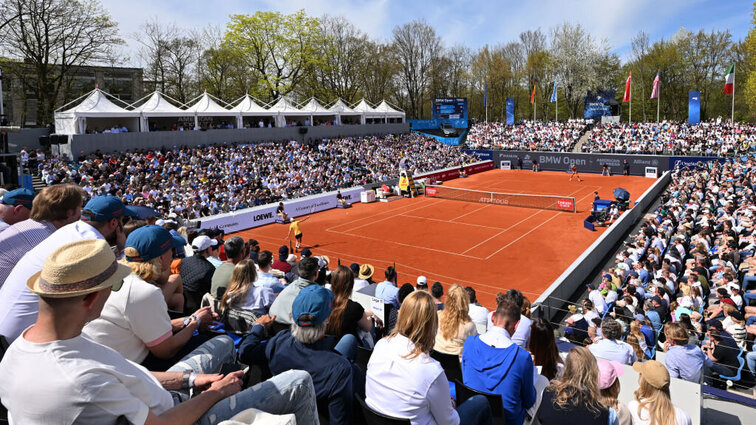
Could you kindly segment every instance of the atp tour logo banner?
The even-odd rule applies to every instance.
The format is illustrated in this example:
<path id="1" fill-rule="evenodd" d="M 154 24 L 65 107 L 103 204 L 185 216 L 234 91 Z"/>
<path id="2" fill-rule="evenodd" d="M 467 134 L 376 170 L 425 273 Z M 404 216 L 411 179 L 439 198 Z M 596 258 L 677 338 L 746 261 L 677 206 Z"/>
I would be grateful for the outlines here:
<path id="1" fill-rule="evenodd" d="M 276 212 L 277 204 L 276 203 L 203 218 L 202 217 L 200 228 L 212 228 L 217 227 L 228 233 L 236 232 L 273 223 L 277 220 Z M 292 217 L 302 217 L 314 213 L 334 208 L 338 205 L 337 192 L 330 192 L 323 194 L 315 195 L 284 202 L 284 210 Z M 343 198 L 347 204 L 359 203 L 360 193 L 364 190 L 361 186 L 340 191 Z"/>
<path id="2" fill-rule="evenodd" d="M 508 160 L 514 165 L 521 159 L 524 169 L 530 169 L 534 160 L 537 162 L 541 170 L 556 171 L 568 171 L 573 165 L 577 166 L 579 172 L 596 173 L 601 173 L 604 165 L 608 166 L 611 174 L 622 174 L 624 170 L 624 160 L 628 163 L 631 175 L 643 175 L 646 166 L 656 167 L 662 173 L 669 169 L 669 161 L 667 156 L 639 155 L 604 154 L 570 153 L 519 151 L 494 151 L 494 164 L 501 164 L 502 160 Z"/>

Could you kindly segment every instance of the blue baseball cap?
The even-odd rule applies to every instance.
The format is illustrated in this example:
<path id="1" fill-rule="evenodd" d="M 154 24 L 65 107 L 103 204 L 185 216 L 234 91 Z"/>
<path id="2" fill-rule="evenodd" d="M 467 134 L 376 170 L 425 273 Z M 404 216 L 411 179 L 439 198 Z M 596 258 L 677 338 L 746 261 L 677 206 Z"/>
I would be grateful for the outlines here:
<path id="1" fill-rule="evenodd" d="M 295 299 L 292 305 L 292 316 L 297 325 L 303 327 L 308 327 L 317 325 L 322 323 L 329 317 L 333 307 L 333 300 L 334 296 L 331 291 L 317 284 L 313 284 L 302 289 Z M 310 318 L 302 318 L 306 315 L 312 316 Z"/>
<path id="2" fill-rule="evenodd" d="M 136 262 L 145 262 L 155 258 L 159 257 L 172 248 L 182 247 L 185 243 L 183 238 L 174 236 L 167 230 L 161 226 L 153 225 L 149 225 L 137 229 L 130 233 L 127 239 L 125 248 L 134 248 L 139 254 L 135 256 L 126 255 L 127 261 Z"/>
<path id="3" fill-rule="evenodd" d="M 89 220 L 101 222 L 106 222 L 114 218 L 119 218 L 123 216 L 133 217 L 137 217 L 137 212 L 131 207 L 125 206 L 119 198 L 114 196 L 100 196 L 92 199 L 85 205 L 84 210 L 92 211 L 92 217 L 81 216 L 85 220 Z"/>
<path id="4" fill-rule="evenodd" d="M 29 209 L 32 209 L 33 200 L 36 195 L 33 191 L 25 188 L 21 188 L 10 191 L 3 195 L 1 203 L 6 205 L 13 206 L 21 205 Z"/>

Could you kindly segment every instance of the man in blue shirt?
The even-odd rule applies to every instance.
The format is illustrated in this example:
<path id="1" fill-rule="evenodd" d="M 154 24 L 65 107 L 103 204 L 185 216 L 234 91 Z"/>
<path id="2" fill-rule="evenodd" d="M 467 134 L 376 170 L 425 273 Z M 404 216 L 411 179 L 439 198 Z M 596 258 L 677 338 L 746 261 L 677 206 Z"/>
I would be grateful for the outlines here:
<path id="1" fill-rule="evenodd" d="M 389 303 L 398 309 L 400 305 L 398 299 L 397 274 L 393 266 L 389 266 L 384 273 L 386 280 L 378 284 L 375 291 L 375 297 L 382 299 L 385 303 Z"/>
<path id="2" fill-rule="evenodd" d="M 504 409 L 505 420 L 508 425 L 523 425 L 526 410 L 533 406 L 537 396 L 534 384 L 534 366 L 530 354 L 514 342 L 510 336 L 514 333 L 520 318 L 520 308 L 509 298 L 505 298 L 498 306 L 492 317 L 493 326 L 484 334 L 468 337 L 464 343 L 462 355 L 462 365 L 464 384 L 476 390 L 501 395 Z"/>
<path id="3" fill-rule="evenodd" d="M 688 344 L 688 331 L 679 323 L 666 323 L 664 331 L 666 337 L 665 346 L 665 350 L 666 354 L 664 359 L 665 365 L 669 371 L 671 377 L 683 379 L 692 382 L 697 383 L 701 383 L 701 375 L 705 365 L 710 368 L 712 364 L 711 359 L 697 346 L 692 344 Z"/>
<path id="4" fill-rule="evenodd" d="M 601 330 L 602 340 L 588 346 L 589 349 L 594 356 L 607 360 L 614 360 L 622 364 L 631 365 L 638 360 L 633 348 L 628 344 L 619 340 L 622 335 L 622 329 L 619 323 L 614 319 L 607 317 L 601 323 Z"/>

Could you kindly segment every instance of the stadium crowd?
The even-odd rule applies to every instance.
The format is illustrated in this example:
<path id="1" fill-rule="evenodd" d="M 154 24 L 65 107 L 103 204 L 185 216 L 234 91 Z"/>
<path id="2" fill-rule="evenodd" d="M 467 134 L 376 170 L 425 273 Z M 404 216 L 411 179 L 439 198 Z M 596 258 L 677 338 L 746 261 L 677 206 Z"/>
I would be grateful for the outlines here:
<path id="1" fill-rule="evenodd" d="M 661 204 L 617 256 L 615 266 L 604 271 L 600 284 L 588 284 L 588 298 L 583 301 L 582 309 L 574 308 L 566 321 L 565 334 L 570 341 L 587 345 L 595 355 L 624 362 L 654 358 L 656 350 L 665 350 L 665 365 L 673 377 L 725 388 L 727 380 L 740 387 L 752 388 L 756 371 L 756 354 L 751 347 L 756 331 L 756 306 L 749 305 L 756 300 L 756 269 L 753 255 L 756 250 L 756 242 L 754 238 L 756 163 L 752 157 L 747 160 L 701 163 L 692 168 L 679 168 L 674 171 L 671 183 L 663 194 Z"/>
<path id="2" fill-rule="evenodd" d="M 524 121 L 517 125 L 509 126 L 501 122 L 476 123 L 472 125 L 467 134 L 467 145 L 473 149 L 485 148 L 490 149 L 547 151 L 558 152 L 570 151 L 585 132 L 587 128 L 587 121 L 580 119 L 572 119 L 565 122 L 542 122 Z"/>
<path id="3" fill-rule="evenodd" d="M 191 219 L 353 186 L 388 180 L 398 175 L 397 165 L 413 173 L 430 171 L 471 162 L 473 158 L 430 137 L 414 134 L 404 134 L 394 136 L 341 138 L 319 141 L 310 146 L 294 142 L 245 145 L 213 145 L 196 148 L 176 147 L 168 149 L 82 154 L 74 160 L 66 157 L 46 157 L 42 154 L 22 152 L 22 162 L 36 169 L 46 184 L 71 183 L 81 185 L 90 196 L 115 195 L 128 204 L 151 207 L 164 215 L 173 214 L 184 219 Z"/>
<path id="4" fill-rule="evenodd" d="M 37 196 L 21 188 L 3 195 L 3 218 L 10 226 L 0 233 L 0 245 L 23 247 L 0 252 L 0 266 L 5 277 L 0 292 L 0 333 L 13 342 L 0 363 L 0 399 L 17 423 L 80 422 L 114 423 L 120 418 L 132 423 L 211 423 L 252 414 L 293 415 L 299 423 L 359 423 L 360 413 L 352 409 L 355 393 L 369 409 L 389 416 L 410 418 L 412 423 L 491 423 L 494 413 L 484 395 L 462 396 L 464 388 L 501 395 L 505 423 L 690 424 L 689 415 L 671 402 L 669 390 L 671 376 L 694 380 L 698 360 L 706 364 L 705 379 L 718 378 L 730 365 L 722 349 L 727 332 L 741 345 L 744 337 L 730 326 L 742 324 L 724 301 L 707 311 L 705 351 L 687 342 L 695 337 L 695 303 L 707 299 L 701 286 L 736 292 L 725 267 L 748 263 L 743 259 L 755 246 L 750 238 L 753 163 L 718 166 L 705 173 L 679 171 L 656 220 L 644 228 L 649 253 L 646 260 L 631 246 L 639 261 L 659 260 L 659 268 L 649 267 L 646 308 L 629 314 L 617 307 L 631 308 L 641 290 L 644 273 L 626 272 L 632 283 L 615 287 L 630 294 L 613 301 L 610 290 L 616 276 L 609 275 L 602 286 L 591 290 L 583 312 L 569 319 L 565 333 L 573 345 L 555 339 L 553 325 L 542 318 L 530 318 L 530 301 L 516 288 L 497 295 L 497 305 L 490 311 L 476 302 L 475 289 L 429 282 L 421 276 L 411 285 L 391 265 L 381 272 L 370 264 L 339 265 L 305 247 L 299 257 L 286 247 L 267 247 L 213 230 L 189 231 L 170 223 L 160 226 L 133 219 L 134 211 L 115 196 L 96 196 L 81 207 L 86 194 L 78 185 L 60 184 L 47 187 Z M 622 340 L 625 335 L 645 338 L 650 329 L 664 329 L 667 367 Z M 631 364 L 641 379 L 629 405 L 618 402 L 622 364 Z M 381 299 L 387 304 L 382 316 L 352 300 L 356 293 Z M 694 256 L 688 267 L 653 250 L 665 242 L 683 259 Z M 604 310 L 598 298 L 614 306 L 614 314 L 595 325 L 581 326 Z M 679 281 L 665 279 L 679 272 L 680 301 L 663 288 Z M 456 403 L 450 396 L 448 379 L 457 379 Z M 721 263 L 710 265 L 696 255 L 703 253 L 710 259 L 714 252 Z M 731 295 L 728 299 L 748 303 L 747 298 Z M 646 349 L 654 350 L 656 340 L 646 341 Z M 711 266 L 711 280 L 701 279 Z M 32 394 L 40 403 L 27 403 Z"/>
<path id="5" fill-rule="evenodd" d="M 736 123 L 734 131 L 729 121 L 715 119 L 692 126 L 686 123 L 671 122 L 651 123 L 628 123 L 596 124 L 587 140 L 581 146 L 582 152 L 622 153 L 637 154 L 660 154 L 706 156 L 729 156 L 750 150 L 756 145 L 756 126 L 750 123 Z"/>

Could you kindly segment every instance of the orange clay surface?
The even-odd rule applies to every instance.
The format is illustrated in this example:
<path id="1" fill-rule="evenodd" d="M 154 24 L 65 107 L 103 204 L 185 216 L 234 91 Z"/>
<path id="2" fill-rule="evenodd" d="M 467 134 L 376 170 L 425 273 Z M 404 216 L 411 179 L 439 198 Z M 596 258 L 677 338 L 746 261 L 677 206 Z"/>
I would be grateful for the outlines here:
<path id="1" fill-rule="evenodd" d="M 355 204 L 350 209 L 334 209 L 315 214 L 301 225 L 303 234 L 303 247 L 310 247 L 314 255 L 328 255 L 331 261 L 330 269 L 335 268 L 338 258 L 345 267 L 354 262 L 361 264 L 368 263 L 375 267 L 374 282 L 382 281 L 385 268 L 395 263 L 400 285 L 409 282 L 414 285 L 418 276 L 425 275 L 430 285 L 436 281 L 443 282 L 445 290 L 453 283 L 475 288 L 479 302 L 489 309 L 495 305 L 495 293 L 512 288 L 520 289 L 532 302 L 607 228 L 599 227 L 595 233 L 584 229 L 583 220 L 589 215 L 595 191 L 604 199 L 613 199 L 613 188 L 622 187 L 630 192 L 633 202 L 656 180 L 641 177 L 581 175 L 583 182 L 569 181 L 569 174 L 562 172 L 539 172 L 498 169 L 443 183 L 447 186 L 498 192 L 558 195 L 576 197 L 578 213 L 543 210 L 430 198 L 402 199 L 388 203 Z M 276 253 L 281 245 L 290 245 L 285 238 L 289 225 L 272 224 L 236 233 L 245 238 L 256 238 L 262 249 Z"/>

